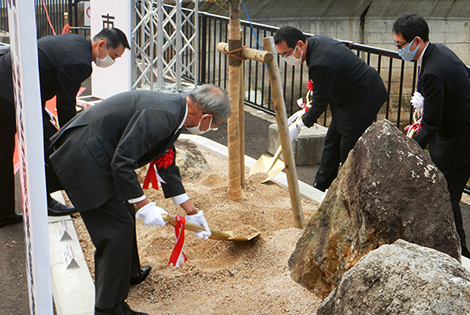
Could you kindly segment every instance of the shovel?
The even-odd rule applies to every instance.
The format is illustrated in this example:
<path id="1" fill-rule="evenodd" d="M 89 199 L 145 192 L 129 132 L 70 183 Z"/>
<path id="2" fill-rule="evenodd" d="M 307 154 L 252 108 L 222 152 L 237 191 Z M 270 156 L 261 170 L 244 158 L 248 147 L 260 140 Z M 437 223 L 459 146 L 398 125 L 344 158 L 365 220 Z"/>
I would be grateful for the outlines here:
<path id="1" fill-rule="evenodd" d="M 283 161 L 279 159 L 279 157 L 282 151 L 282 147 L 280 145 L 273 157 L 263 154 L 257 161 L 250 170 L 249 173 L 250 176 L 257 173 L 267 173 L 267 178 L 261 182 L 265 183 L 273 178 L 284 169 L 285 165 Z M 304 108 L 302 105 L 303 101 L 304 100 L 300 99 L 296 102 L 303 109 L 291 116 L 288 121 L 288 125 L 293 122 L 295 123 L 302 118 L 305 113 Z M 307 106 L 311 106 L 312 102 L 311 95 L 312 90 L 308 89 L 306 96 L 306 102 Z"/>
<path id="2" fill-rule="evenodd" d="M 269 155 L 264 154 L 260 157 L 252 167 L 249 172 L 250 176 L 257 173 L 267 173 L 267 178 L 261 182 L 264 183 L 272 179 L 284 169 L 285 164 L 279 157 L 282 152 L 281 144 L 273 157 L 267 156 Z M 295 118 L 294 122 L 295 122 L 302 118 L 303 114 L 298 114 Z"/>
<path id="3" fill-rule="evenodd" d="M 250 176 L 257 173 L 266 173 L 268 176 L 263 182 L 268 181 L 274 177 L 284 169 L 285 165 L 283 161 L 279 159 L 279 157 L 282 151 L 282 147 L 280 145 L 273 157 L 263 154 L 252 167 L 249 172 Z"/>
<path id="4" fill-rule="evenodd" d="M 239 242 L 244 242 L 249 241 L 254 238 L 261 234 L 260 232 L 250 227 L 246 229 L 246 235 L 234 235 L 234 232 L 230 231 L 221 231 L 214 229 L 210 229 L 211 233 L 210 239 L 219 240 Z M 185 230 L 196 232 L 205 231 L 204 227 L 197 225 L 189 223 L 185 223 Z M 163 215 L 163 219 L 170 224 L 174 226 L 177 222 L 176 218 L 172 216 L 168 215 Z"/>

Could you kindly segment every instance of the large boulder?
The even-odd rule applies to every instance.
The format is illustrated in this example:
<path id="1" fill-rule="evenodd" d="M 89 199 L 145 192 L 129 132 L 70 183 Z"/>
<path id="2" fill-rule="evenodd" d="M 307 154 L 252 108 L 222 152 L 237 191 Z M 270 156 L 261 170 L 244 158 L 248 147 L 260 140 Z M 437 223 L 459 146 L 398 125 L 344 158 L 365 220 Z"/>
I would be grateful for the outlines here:
<path id="1" fill-rule="evenodd" d="M 378 314 L 433 314 L 437 315 L 460 314 L 470 314 L 470 273 L 454 259 L 447 255 L 433 249 L 416 245 L 399 239 L 392 245 L 384 245 L 363 257 L 356 265 L 346 272 L 338 286 L 318 308 L 317 315 Z"/>
<path id="2" fill-rule="evenodd" d="M 438 250 L 460 260 L 460 242 L 455 227 L 446 181 L 443 175 L 432 162 L 428 154 L 424 151 L 412 140 L 406 137 L 389 121 L 379 121 L 367 129 L 350 153 L 339 174 L 318 210 L 311 218 L 288 261 L 293 279 L 322 297 L 326 297 L 340 281 L 343 274 L 354 265 L 366 254 L 384 244 L 391 244 L 396 240 L 401 239 Z"/>

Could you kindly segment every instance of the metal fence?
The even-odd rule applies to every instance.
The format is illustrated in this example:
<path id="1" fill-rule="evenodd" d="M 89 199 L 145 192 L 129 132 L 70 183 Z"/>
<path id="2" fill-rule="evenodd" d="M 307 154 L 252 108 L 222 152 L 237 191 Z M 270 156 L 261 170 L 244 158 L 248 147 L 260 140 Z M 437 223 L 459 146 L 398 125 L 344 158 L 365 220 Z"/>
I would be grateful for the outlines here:
<path id="1" fill-rule="evenodd" d="M 35 0 L 36 24 L 37 37 L 40 38 L 47 35 L 54 35 L 52 27 L 58 35 L 61 33 L 64 26 L 64 12 L 68 11 L 68 0 Z M 8 13 L 7 6 L 8 0 L 0 0 L 0 29 L 8 32 L 9 29 L 8 24 Z M 51 23 L 49 25 L 49 18 Z"/>
<path id="2" fill-rule="evenodd" d="M 388 119 L 401 129 L 412 121 L 412 107 L 409 102 L 416 83 L 417 71 L 415 63 L 403 61 L 395 51 L 388 50 L 355 43 L 348 41 L 342 41 L 368 64 L 376 69 L 380 73 L 390 96 L 379 112 L 377 119 Z M 227 88 L 228 84 L 228 65 L 227 56 L 218 52 L 215 45 L 220 42 L 228 42 L 228 18 L 199 11 L 199 68 L 198 83 L 211 83 Z M 264 64 L 246 59 L 244 63 L 245 82 L 244 80 L 245 103 L 267 113 L 274 114 L 267 68 Z M 289 115 L 297 110 L 297 99 L 304 96 L 307 90 L 306 83 L 308 77 L 307 68 L 303 65 L 296 67 L 287 65 L 279 56 L 278 60 L 287 111 Z M 44 0 L 52 25 L 58 34 L 64 26 L 64 12 L 70 11 L 69 21 L 73 31 L 88 36 L 89 28 L 79 26 L 78 15 L 80 0 Z M 243 45 L 251 48 L 262 49 L 262 39 L 275 33 L 278 28 L 267 25 L 245 21 L 241 21 Z M 37 25 L 38 38 L 53 34 L 49 24 L 42 0 L 35 0 L 36 5 Z M 8 31 L 8 25 L 6 4 L 8 0 L 0 0 L 0 28 Z M 319 119 L 318 123 L 328 126 L 331 116 L 328 109 Z"/>
<path id="3" fill-rule="evenodd" d="M 388 119 L 401 129 L 412 121 L 413 110 L 409 100 L 414 90 L 416 82 L 417 71 L 415 63 L 403 61 L 395 51 L 388 50 L 355 43 L 348 41 L 341 41 L 352 50 L 369 65 L 376 69 L 380 74 L 389 93 L 389 97 L 379 113 L 377 119 Z M 217 51 L 216 46 L 218 42 L 227 42 L 228 36 L 228 18 L 201 12 L 200 17 L 200 70 L 199 81 L 203 83 L 209 83 L 227 87 L 228 83 L 228 64 L 227 57 Z M 244 64 L 245 82 L 244 80 L 245 103 L 267 113 L 274 113 L 267 69 L 265 65 L 251 60 L 245 60 Z M 304 96 L 307 91 L 306 84 L 308 77 L 308 69 L 303 65 L 296 67 L 288 65 L 278 56 L 278 60 L 287 112 L 291 114 L 299 109 L 297 105 L 297 99 Z M 262 24 L 241 21 L 243 45 L 251 48 L 262 49 L 262 39 L 275 33 L 278 28 Z M 319 118 L 318 123 L 328 126 L 331 116 L 329 110 Z"/>
<path id="4" fill-rule="evenodd" d="M 36 22 L 37 28 L 36 27 L 37 39 L 48 35 L 61 34 L 66 22 L 64 15 L 65 12 L 71 12 L 68 17 L 69 23 L 67 24 L 74 25 L 74 32 L 82 35 L 86 38 L 89 34 L 89 28 L 85 27 L 78 27 L 78 11 L 79 13 L 78 4 L 83 0 L 34 0 L 35 2 Z M 0 30 L 7 32 L 9 31 L 8 18 L 8 13 L 7 4 L 9 0 L 0 0 Z"/>

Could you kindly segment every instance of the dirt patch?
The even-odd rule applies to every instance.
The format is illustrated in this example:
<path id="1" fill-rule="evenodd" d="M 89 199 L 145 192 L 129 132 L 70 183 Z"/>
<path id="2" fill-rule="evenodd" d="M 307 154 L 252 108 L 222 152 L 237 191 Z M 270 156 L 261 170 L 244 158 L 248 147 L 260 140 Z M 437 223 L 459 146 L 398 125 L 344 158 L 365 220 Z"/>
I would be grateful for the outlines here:
<path id="1" fill-rule="evenodd" d="M 127 301 L 133 310 L 155 314 L 314 314 L 320 302 L 319 298 L 292 280 L 286 263 L 294 248 L 297 240 L 301 234 L 301 230 L 295 228 L 288 191 L 273 183 L 261 184 L 264 175 L 258 174 L 246 178 L 245 199 L 241 202 L 234 202 L 227 197 L 228 181 L 227 170 L 228 160 L 207 152 L 202 152 L 210 167 L 206 172 L 192 172 L 182 179 L 187 192 L 200 210 L 204 210 L 204 214 L 211 228 L 243 234 L 257 230 L 261 232 L 260 236 L 248 242 L 239 242 L 208 240 L 201 240 L 187 230 L 184 252 L 189 260 L 178 268 L 166 265 L 175 244 L 174 230 L 171 226 L 159 227 L 150 227 L 137 220 L 138 246 L 142 265 L 151 265 L 153 269 L 144 283 L 131 287 Z M 74 221 L 89 267 L 93 275 L 93 255 L 94 249 L 81 219 L 77 217 Z M 183 210 L 178 206 L 173 205 L 171 199 L 165 200 L 161 191 L 150 189 L 145 194 L 172 215 L 184 215 Z M 317 208 L 316 204 L 308 200 L 302 200 L 303 211 L 307 221 Z M 146 168 L 138 171 L 140 178 L 145 174 Z"/>

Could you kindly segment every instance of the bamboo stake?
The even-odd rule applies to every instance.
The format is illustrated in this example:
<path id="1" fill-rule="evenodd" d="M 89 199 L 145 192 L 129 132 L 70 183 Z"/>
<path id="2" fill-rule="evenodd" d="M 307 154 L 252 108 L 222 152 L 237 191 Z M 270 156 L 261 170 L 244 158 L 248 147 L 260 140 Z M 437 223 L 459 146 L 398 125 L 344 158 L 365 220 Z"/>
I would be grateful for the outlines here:
<path id="1" fill-rule="evenodd" d="M 228 120 L 227 131 L 228 135 L 229 167 L 229 174 L 228 197 L 235 201 L 242 201 L 243 197 L 243 192 L 241 188 L 240 171 L 240 141 L 239 118 L 239 108 L 240 84 L 239 86 L 241 60 L 229 55 L 229 88 L 228 92 L 232 106 L 232 113 Z M 233 0 L 230 6 L 228 47 L 229 51 L 234 51 L 241 47 L 240 30 L 240 5 L 239 1 Z M 241 56 L 241 51 L 233 55 Z"/>
<path id="2" fill-rule="evenodd" d="M 279 71 L 277 60 L 273 59 L 272 61 L 267 63 L 269 76 L 271 87 L 271 91 L 277 122 L 280 141 L 282 148 L 291 202 L 294 218 L 296 228 L 304 228 L 305 222 L 300 197 L 299 189 L 294 157 L 290 140 L 289 132 L 287 124 L 287 117 Z M 276 50 L 272 36 L 263 39 L 263 43 L 265 50 L 274 53 Z"/>
<path id="3" fill-rule="evenodd" d="M 245 189 L 245 183 L 246 185 L 245 176 L 245 135 L 244 112 L 244 65 L 243 60 L 240 67 L 239 92 L 239 124 L 240 146 L 240 184 L 242 189 Z M 242 41 L 242 31 L 240 31 L 240 36 Z"/>
<path id="4" fill-rule="evenodd" d="M 271 62 L 274 58 L 273 54 L 269 52 L 245 47 L 242 52 L 242 55 L 243 59 L 249 59 L 251 60 L 260 62 L 265 63 Z M 228 44 L 224 42 L 221 42 L 216 45 L 218 51 L 222 53 L 227 54 L 229 50 L 228 45 Z"/>

